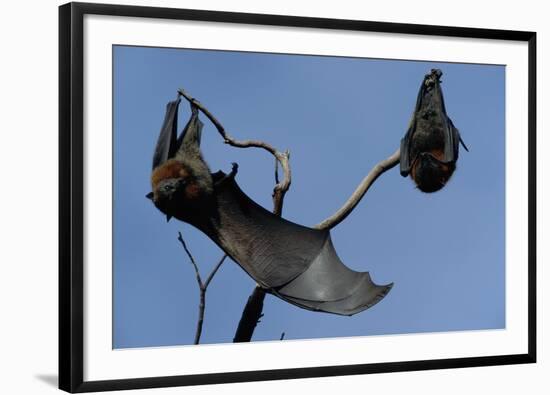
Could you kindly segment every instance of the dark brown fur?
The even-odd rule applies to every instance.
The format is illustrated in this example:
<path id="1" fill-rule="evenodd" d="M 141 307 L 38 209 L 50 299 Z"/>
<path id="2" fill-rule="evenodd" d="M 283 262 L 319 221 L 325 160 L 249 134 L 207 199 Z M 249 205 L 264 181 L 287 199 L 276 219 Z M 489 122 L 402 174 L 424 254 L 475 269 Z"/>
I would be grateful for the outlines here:
<path id="1" fill-rule="evenodd" d="M 435 149 L 428 152 L 436 159 L 440 161 L 437 165 L 437 170 L 430 172 L 428 177 L 424 172 L 424 175 L 420 156 L 415 160 L 411 168 L 410 176 L 420 190 L 427 193 L 434 192 L 444 187 L 451 177 L 456 167 L 454 163 L 443 163 L 444 157 L 443 151 L 439 149 Z"/>

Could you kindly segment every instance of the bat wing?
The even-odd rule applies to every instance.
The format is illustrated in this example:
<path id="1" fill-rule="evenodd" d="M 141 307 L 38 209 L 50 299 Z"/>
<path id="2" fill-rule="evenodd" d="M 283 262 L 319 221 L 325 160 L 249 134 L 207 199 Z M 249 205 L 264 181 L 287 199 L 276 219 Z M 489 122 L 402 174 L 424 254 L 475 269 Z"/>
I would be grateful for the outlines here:
<path id="1" fill-rule="evenodd" d="M 424 91 L 423 85 L 419 90 L 417 95 L 417 99 L 415 104 L 415 108 L 410 121 L 409 126 L 405 135 L 401 140 L 400 147 L 400 174 L 404 177 L 408 176 L 410 172 L 411 168 L 410 148 L 413 136 L 416 129 L 416 115 L 421 108 L 422 98 Z"/>
<path id="2" fill-rule="evenodd" d="M 328 235 L 320 252 L 314 260 L 302 274 L 284 286 L 275 291 L 280 298 L 307 309 L 345 315 L 352 315 L 372 306 L 382 299 L 391 289 L 392 284 L 384 285 L 377 285 L 372 281 L 368 272 L 356 272 L 344 265 L 337 255 L 329 235 Z"/>
<path id="3" fill-rule="evenodd" d="M 186 220 L 205 233 L 252 277 L 261 286 L 273 294 L 288 302 L 309 310 L 320 311 L 343 315 L 352 315 L 370 307 L 382 299 L 391 290 L 392 284 L 380 286 L 372 281 L 368 272 L 356 272 L 345 266 L 336 254 L 328 231 L 309 228 L 286 220 L 273 214 L 256 203 L 241 190 L 233 178 L 229 178 L 217 186 L 214 194 L 215 200 L 210 211 Z M 214 179 L 224 178 L 223 173 L 219 172 L 213 175 Z"/>
<path id="4" fill-rule="evenodd" d="M 415 121 L 413 116 L 409 128 L 404 136 L 401 140 L 400 147 L 400 174 L 405 177 L 409 174 L 411 169 L 410 150 L 411 139 L 415 129 Z"/>
<path id="5" fill-rule="evenodd" d="M 458 160 L 459 154 L 459 142 L 468 152 L 468 149 L 462 140 L 458 129 L 454 125 L 450 117 L 447 115 L 445 103 L 442 91 L 439 96 L 441 101 L 442 112 L 441 116 L 445 119 L 444 126 L 445 124 L 444 133 L 445 144 L 444 149 L 444 161 L 447 162 L 454 163 Z M 439 84 L 437 84 L 437 89 L 441 90 Z"/>
<path id="6" fill-rule="evenodd" d="M 459 152 L 459 144 L 461 144 L 466 151 L 469 151 L 462 139 L 458 129 L 454 125 L 451 119 L 445 114 L 447 121 L 447 126 L 445 130 L 445 143 L 444 160 L 447 162 L 455 162 L 458 160 Z"/>
<path id="7" fill-rule="evenodd" d="M 177 115 L 179 104 L 181 100 L 178 98 L 177 100 L 169 102 L 166 107 L 166 111 L 165 116 L 157 142 L 153 158 L 153 163 L 152 168 L 154 169 L 172 157 L 173 157 L 176 151 L 177 143 Z"/>

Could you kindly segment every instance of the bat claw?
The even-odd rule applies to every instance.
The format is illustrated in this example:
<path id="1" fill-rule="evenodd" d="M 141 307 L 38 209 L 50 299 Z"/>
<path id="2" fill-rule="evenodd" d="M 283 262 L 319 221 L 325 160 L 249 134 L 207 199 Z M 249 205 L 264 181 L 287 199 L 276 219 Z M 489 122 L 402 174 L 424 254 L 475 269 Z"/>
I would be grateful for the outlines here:
<path id="1" fill-rule="evenodd" d="M 232 162 L 231 165 L 232 165 L 232 169 L 230 173 L 230 176 L 234 177 L 237 174 L 239 165 L 235 162 Z"/>
<path id="2" fill-rule="evenodd" d="M 215 186 L 218 186 L 229 180 L 230 180 L 234 179 L 238 171 L 238 164 L 234 162 L 232 162 L 232 169 L 230 173 L 228 174 L 226 174 L 220 179 L 215 182 Z M 220 171 L 221 174 L 225 174 L 224 173 Z"/>

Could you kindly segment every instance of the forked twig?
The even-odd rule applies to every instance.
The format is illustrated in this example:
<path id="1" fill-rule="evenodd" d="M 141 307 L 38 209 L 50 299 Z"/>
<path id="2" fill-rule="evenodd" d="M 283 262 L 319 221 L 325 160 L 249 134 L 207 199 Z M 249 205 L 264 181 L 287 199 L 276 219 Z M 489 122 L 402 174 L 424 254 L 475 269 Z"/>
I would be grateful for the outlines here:
<path id="1" fill-rule="evenodd" d="M 274 147 L 267 143 L 259 140 L 237 140 L 229 135 L 223 126 L 211 112 L 201 103 L 190 95 L 183 89 L 179 89 L 178 94 L 183 97 L 199 109 L 214 125 L 226 144 L 234 147 L 243 148 L 260 148 L 265 150 L 271 154 L 280 165 L 283 171 L 284 177 L 282 181 L 276 181 L 272 196 L 274 207 L 273 212 L 277 215 L 281 215 L 284 197 L 291 184 L 291 171 L 289 162 L 290 154 L 288 150 L 281 152 Z"/>
<path id="2" fill-rule="evenodd" d="M 206 294 L 207 289 L 213 278 L 225 260 L 228 255 L 223 255 L 207 277 L 206 281 L 203 282 L 198 266 L 193 256 L 187 246 L 182 236 L 181 232 L 178 232 L 178 239 L 182 245 L 194 269 L 199 289 L 200 298 L 199 301 L 199 310 L 197 324 L 194 341 L 194 344 L 199 344 L 203 326 Z"/>

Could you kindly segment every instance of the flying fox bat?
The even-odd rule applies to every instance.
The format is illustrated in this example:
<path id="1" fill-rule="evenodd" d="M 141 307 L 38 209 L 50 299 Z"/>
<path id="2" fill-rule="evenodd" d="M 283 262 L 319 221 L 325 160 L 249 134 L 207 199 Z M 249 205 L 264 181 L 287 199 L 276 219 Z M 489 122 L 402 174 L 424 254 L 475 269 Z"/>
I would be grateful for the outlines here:
<path id="1" fill-rule="evenodd" d="M 212 174 L 203 158 L 200 147 L 202 125 L 196 105 L 191 104 L 191 116 L 180 137 L 176 136 L 179 99 L 168 103 L 165 116 L 153 158 L 153 169 L 151 178 L 152 192 L 147 195 L 168 220 L 173 217 L 190 224 L 204 233 L 212 240 L 266 291 L 290 303 L 305 309 L 344 315 L 352 315 L 368 308 L 380 301 L 389 291 L 393 284 L 377 285 L 372 281 L 368 272 L 356 272 L 345 266 L 338 257 L 332 243 L 329 231 L 313 229 L 290 222 L 270 212 L 252 200 L 240 189 L 235 180 L 238 167 L 235 163 L 229 175 L 219 171 Z"/>
<path id="2" fill-rule="evenodd" d="M 403 177 L 410 175 L 420 190 L 424 192 L 434 192 L 440 190 L 448 181 L 455 170 L 459 152 L 459 142 L 468 151 L 457 129 L 446 112 L 442 91 L 440 86 L 442 73 L 440 69 L 433 69 L 424 78 L 419 91 L 415 107 L 408 130 L 401 141 L 400 158 L 400 172 Z"/>

